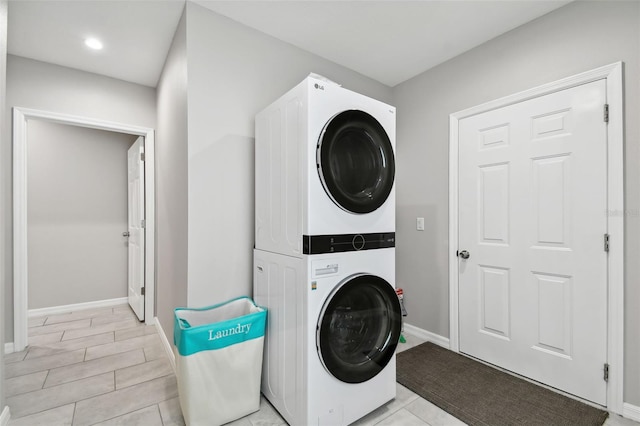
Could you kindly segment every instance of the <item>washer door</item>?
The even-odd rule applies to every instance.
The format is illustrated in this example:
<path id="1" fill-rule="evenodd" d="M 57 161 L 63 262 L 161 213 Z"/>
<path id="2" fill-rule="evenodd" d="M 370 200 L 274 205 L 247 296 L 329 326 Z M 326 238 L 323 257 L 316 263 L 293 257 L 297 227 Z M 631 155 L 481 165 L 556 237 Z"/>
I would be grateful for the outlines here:
<path id="1" fill-rule="evenodd" d="M 387 199 L 394 183 L 395 166 L 393 150 L 389 137 L 380 123 L 370 115 L 360 110 L 348 110 L 334 116 L 326 125 L 321 134 L 317 147 L 317 166 L 321 180 L 326 192 L 337 205 L 348 212 L 362 214 L 369 213 L 379 208 Z"/>
<path id="2" fill-rule="evenodd" d="M 392 286 L 382 278 L 371 275 L 354 275 L 344 280 L 325 303 L 319 319 L 317 330 L 317 345 L 320 358 L 326 370 L 339 380 L 349 383 L 361 383 L 374 377 L 388 364 L 396 349 L 401 331 L 401 307 L 397 296 Z"/>

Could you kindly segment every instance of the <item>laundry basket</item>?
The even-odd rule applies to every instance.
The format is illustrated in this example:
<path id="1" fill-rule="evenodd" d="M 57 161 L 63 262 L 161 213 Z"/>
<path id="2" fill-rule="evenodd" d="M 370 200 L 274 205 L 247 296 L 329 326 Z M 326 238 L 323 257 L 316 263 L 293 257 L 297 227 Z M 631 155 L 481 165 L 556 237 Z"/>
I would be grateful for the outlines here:
<path id="1" fill-rule="evenodd" d="M 266 309 L 258 306 L 249 297 L 241 297 L 216 305 L 198 309 L 178 308 L 174 310 L 174 343 L 177 349 L 176 362 L 176 371 L 180 403 L 186 423 L 191 426 L 208 425 L 220 425 L 237 419 L 258 410 L 260 405 L 260 385 L 265 326 L 267 313 Z"/>

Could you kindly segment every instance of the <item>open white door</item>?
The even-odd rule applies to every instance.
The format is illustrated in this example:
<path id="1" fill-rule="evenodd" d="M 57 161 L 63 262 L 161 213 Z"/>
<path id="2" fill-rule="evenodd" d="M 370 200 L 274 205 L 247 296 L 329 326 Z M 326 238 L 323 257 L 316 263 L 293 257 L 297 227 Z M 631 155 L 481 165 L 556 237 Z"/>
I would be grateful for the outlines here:
<path id="1" fill-rule="evenodd" d="M 144 298 L 145 282 L 145 271 L 144 267 L 145 253 L 145 191 L 144 168 L 144 138 L 140 136 L 128 151 L 128 272 L 128 301 L 131 307 L 141 321 L 145 319 L 144 312 L 145 302 Z"/>

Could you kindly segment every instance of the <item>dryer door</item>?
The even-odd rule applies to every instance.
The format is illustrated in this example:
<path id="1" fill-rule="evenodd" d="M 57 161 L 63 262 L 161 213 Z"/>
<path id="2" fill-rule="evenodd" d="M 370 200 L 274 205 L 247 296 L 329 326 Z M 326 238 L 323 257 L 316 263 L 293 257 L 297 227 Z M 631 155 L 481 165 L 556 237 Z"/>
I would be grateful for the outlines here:
<path id="1" fill-rule="evenodd" d="M 379 208 L 387 200 L 394 183 L 395 166 L 393 148 L 389 138 L 382 125 L 371 115 L 359 110 L 349 110 L 338 114 L 329 121 L 321 134 L 316 153 L 317 167 L 325 191 L 338 206 L 349 212 L 360 214 L 369 213 Z"/>
<path id="2" fill-rule="evenodd" d="M 339 380 L 349 383 L 361 383 L 374 377 L 389 363 L 395 351 L 401 331 L 401 307 L 394 289 L 386 280 L 376 276 L 363 274 L 349 277 L 340 284 L 325 303 L 320 315 L 317 330 L 317 344 L 319 356 L 326 370 Z"/>

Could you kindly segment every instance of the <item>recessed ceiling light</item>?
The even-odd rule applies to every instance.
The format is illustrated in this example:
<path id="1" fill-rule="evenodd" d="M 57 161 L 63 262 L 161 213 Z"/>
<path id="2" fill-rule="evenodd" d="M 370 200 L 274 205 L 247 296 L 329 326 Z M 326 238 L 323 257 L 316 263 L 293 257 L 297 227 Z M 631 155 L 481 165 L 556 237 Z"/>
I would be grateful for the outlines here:
<path id="1" fill-rule="evenodd" d="M 100 50 L 104 47 L 101 41 L 95 38 L 89 38 L 85 39 L 85 45 L 92 49 L 96 50 Z"/>

